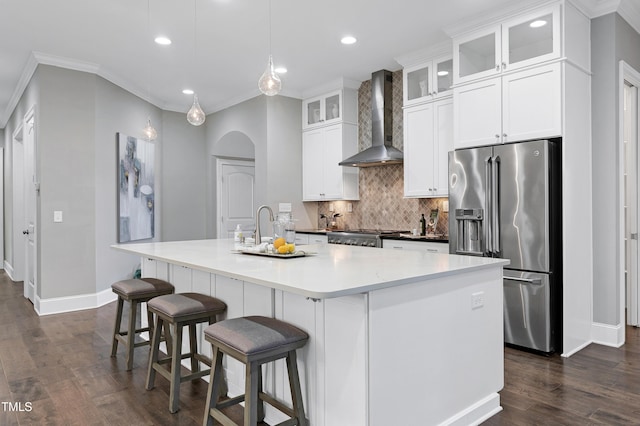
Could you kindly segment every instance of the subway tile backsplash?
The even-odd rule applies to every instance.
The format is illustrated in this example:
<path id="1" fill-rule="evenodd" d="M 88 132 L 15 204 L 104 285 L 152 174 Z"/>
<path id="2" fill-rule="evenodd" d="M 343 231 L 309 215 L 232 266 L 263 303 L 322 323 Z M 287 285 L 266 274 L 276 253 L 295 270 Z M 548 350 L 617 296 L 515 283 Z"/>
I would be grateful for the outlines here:
<path id="1" fill-rule="evenodd" d="M 443 203 L 448 198 L 434 198 L 422 199 L 404 198 L 403 165 L 388 165 L 384 166 L 361 168 L 359 176 L 360 194 L 360 201 L 346 201 L 318 202 L 318 213 L 329 216 L 335 213 L 342 214 L 336 221 L 339 229 L 379 229 L 406 230 L 419 229 L 419 221 L 422 213 L 428 218 L 431 209 L 439 209 L 438 234 L 448 235 L 448 213 L 443 212 Z M 371 145 L 371 82 L 369 80 L 362 83 L 359 89 L 358 101 L 359 152 Z M 401 151 L 403 147 L 402 71 L 393 72 L 393 145 Z M 318 218 L 318 228 L 325 227 L 325 220 Z M 352 212 L 348 212 L 348 204 L 351 204 Z M 333 212 L 328 211 L 333 207 Z"/>

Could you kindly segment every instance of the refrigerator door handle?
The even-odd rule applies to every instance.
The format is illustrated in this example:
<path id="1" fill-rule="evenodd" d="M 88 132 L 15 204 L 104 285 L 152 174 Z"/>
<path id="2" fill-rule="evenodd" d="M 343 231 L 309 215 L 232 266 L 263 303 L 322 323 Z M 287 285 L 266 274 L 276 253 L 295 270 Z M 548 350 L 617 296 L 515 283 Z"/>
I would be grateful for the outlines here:
<path id="1" fill-rule="evenodd" d="M 518 277 L 504 276 L 503 279 L 506 280 L 513 281 L 530 284 L 541 285 L 542 285 L 542 283 L 541 279 L 534 279 L 522 278 Z"/>
<path id="2" fill-rule="evenodd" d="M 492 246 L 492 235 L 491 230 L 492 212 L 491 208 L 492 204 L 491 191 L 491 181 L 492 175 L 491 171 L 492 167 L 492 157 L 490 157 L 485 160 L 485 177 L 487 184 L 487 189 L 485 192 L 485 204 L 486 214 L 483 219 L 484 225 L 484 237 L 485 253 L 490 255 L 493 251 Z"/>
<path id="3" fill-rule="evenodd" d="M 492 195 L 492 222 L 493 220 L 492 229 L 493 241 L 492 246 L 494 254 L 499 255 L 500 250 L 500 206 L 499 191 L 500 157 L 496 156 L 493 160 L 491 189 Z"/>

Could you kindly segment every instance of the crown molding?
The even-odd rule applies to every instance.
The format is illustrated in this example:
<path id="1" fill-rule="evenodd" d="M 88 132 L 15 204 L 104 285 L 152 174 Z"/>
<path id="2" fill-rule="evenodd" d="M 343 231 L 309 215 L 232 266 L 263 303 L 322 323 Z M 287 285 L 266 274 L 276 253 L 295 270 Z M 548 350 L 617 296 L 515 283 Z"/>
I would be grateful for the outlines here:
<path id="1" fill-rule="evenodd" d="M 456 37 L 468 32 L 478 30 L 479 28 L 486 27 L 521 14 L 526 13 L 547 5 L 556 4 L 561 0 L 541 0 L 533 3 L 517 1 L 511 1 L 508 5 L 498 8 L 490 10 L 484 13 L 478 14 L 469 19 L 460 21 L 452 25 L 442 28 L 445 34 L 452 38 Z"/>
<path id="2" fill-rule="evenodd" d="M 306 99 L 322 95 L 333 90 L 348 89 L 358 90 L 362 82 L 355 80 L 342 77 L 337 79 L 333 80 L 309 90 L 301 91 L 301 99 Z"/>
<path id="3" fill-rule="evenodd" d="M 398 56 L 393 59 L 404 68 L 420 64 L 436 58 L 440 56 L 451 55 L 452 51 L 452 40 L 450 39 L 441 43 L 425 48 L 421 49 Z"/>
<path id="4" fill-rule="evenodd" d="M 0 128 L 6 128 L 7 123 L 16 107 L 37 67 L 38 63 L 33 52 L 29 57 L 18 82 L 3 114 L 0 118 Z"/>

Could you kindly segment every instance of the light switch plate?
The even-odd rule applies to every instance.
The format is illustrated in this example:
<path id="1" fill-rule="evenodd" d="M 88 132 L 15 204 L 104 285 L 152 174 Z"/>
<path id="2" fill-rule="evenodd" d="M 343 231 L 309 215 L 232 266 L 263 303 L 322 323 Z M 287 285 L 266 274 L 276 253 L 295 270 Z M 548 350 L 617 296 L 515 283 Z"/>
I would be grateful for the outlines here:
<path id="1" fill-rule="evenodd" d="M 450 201 L 446 200 L 444 201 L 443 202 L 443 212 L 448 212 L 449 210 L 449 202 Z"/>
<path id="2" fill-rule="evenodd" d="M 53 221 L 57 223 L 63 222 L 63 212 L 61 211 L 54 211 L 53 216 Z"/>
<path id="3" fill-rule="evenodd" d="M 291 212 L 292 210 L 292 204 L 290 203 L 279 203 L 279 212 Z"/>

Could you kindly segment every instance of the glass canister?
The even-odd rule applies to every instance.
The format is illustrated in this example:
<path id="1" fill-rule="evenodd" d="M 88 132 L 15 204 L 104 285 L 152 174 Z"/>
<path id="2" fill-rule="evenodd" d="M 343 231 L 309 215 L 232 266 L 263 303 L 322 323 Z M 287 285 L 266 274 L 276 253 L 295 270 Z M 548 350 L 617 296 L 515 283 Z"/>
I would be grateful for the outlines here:
<path id="1" fill-rule="evenodd" d="M 284 223 L 284 234 L 286 243 L 290 244 L 294 244 L 295 242 L 296 237 L 295 230 L 295 225 L 293 221 L 294 220 L 290 220 Z"/>

